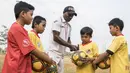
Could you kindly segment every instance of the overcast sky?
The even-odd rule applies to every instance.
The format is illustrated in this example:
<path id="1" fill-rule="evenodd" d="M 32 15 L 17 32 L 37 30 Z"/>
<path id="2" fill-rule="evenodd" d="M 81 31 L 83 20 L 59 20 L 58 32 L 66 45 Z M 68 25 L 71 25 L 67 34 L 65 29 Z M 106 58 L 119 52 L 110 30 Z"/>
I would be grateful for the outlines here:
<path id="1" fill-rule="evenodd" d="M 73 44 L 76 44 L 81 43 L 80 36 L 80 34 L 79 33 L 81 28 L 85 26 L 91 26 L 89 27 L 93 28 L 94 32 L 92 40 L 96 42 L 98 44 L 100 52 L 102 52 L 106 50 L 113 37 L 111 36 L 109 32 L 109 28 L 107 23 L 112 19 L 116 17 L 117 17 L 123 20 L 124 22 L 125 28 L 124 26 L 123 34 L 125 35 L 129 45 L 130 45 L 130 32 L 129 34 L 130 28 L 129 30 L 130 26 L 130 0 L 23 0 L 21 1 L 25 1 L 35 6 L 34 16 L 36 15 L 40 15 L 46 18 L 47 20 L 47 26 L 44 33 L 41 35 L 41 39 L 43 43 L 44 48 L 47 50 L 49 43 L 48 41 L 49 37 L 50 29 L 51 31 L 52 22 L 62 15 L 63 10 L 66 6 L 70 5 L 74 6 L 75 9 L 78 15 L 78 16 L 73 18 L 73 19 L 70 23 L 72 26 L 72 35 L 71 39 Z M 15 20 L 14 14 L 13 11 L 14 6 L 17 0 L 0 0 L 0 20 L 1 20 L 0 25 L 5 25 L 9 28 L 11 25 Z M 31 26 L 25 26 L 26 29 L 29 30 L 31 29 Z M 130 50 L 129 48 L 129 52 L 130 54 Z"/>

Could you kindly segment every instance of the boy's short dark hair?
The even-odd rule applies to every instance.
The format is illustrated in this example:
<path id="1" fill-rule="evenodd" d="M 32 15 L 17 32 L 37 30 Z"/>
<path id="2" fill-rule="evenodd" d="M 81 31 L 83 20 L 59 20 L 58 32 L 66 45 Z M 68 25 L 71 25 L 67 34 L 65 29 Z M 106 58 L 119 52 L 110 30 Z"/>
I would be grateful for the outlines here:
<path id="1" fill-rule="evenodd" d="M 110 26 L 111 25 L 115 27 L 115 26 L 119 26 L 121 32 L 123 30 L 124 26 L 124 24 L 122 20 L 118 18 L 115 18 L 111 20 L 108 25 Z"/>
<path id="2" fill-rule="evenodd" d="M 40 16 L 35 16 L 32 23 L 32 28 L 36 28 L 33 26 L 36 24 L 40 24 L 42 20 L 46 21 L 46 19 Z"/>
<path id="3" fill-rule="evenodd" d="M 81 35 L 84 35 L 85 34 L 90 36 L 91 38 L 92 36 L 93 31 L 92 28 L 88 27 L 83 27 L 80 32 Z"/>
<path id="4" fill-rule="evenodd" d="M 16 19 L 20 16 L 19 15 L 22 11 L 27 12 L 30 10 L 34 10 L 35 8 L 31 5 L 25 2 L 21 1 L 17 3 L 14 8 L 15 17 Z"/>

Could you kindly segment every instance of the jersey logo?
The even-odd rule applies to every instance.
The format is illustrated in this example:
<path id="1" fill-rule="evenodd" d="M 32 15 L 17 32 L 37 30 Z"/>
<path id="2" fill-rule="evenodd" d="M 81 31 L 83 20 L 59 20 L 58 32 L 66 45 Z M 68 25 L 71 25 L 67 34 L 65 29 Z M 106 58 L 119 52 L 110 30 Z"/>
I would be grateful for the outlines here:
<path id="1" fill-rule="evenodd" d="M 28 39 L 24 39 L 23 42 L 23 47 L 28 47 L 30 43 Z"/>
<path id="2" fill-rule="evenodd" d="M 90 49 L 86 51 L 87 54 L 91 54 L 91 50 Z"/>
<path id="3" fill-rule="evenodd" d="M 41 47 L 39 46 L 41 45 L 39 41 L 37 44 L 38 47 Z"/>

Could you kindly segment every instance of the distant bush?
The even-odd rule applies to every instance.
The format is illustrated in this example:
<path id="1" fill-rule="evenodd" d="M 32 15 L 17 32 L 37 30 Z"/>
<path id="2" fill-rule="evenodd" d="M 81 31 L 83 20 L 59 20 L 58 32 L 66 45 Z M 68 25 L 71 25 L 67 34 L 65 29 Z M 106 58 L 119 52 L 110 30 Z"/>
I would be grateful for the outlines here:
<path id="1" fill-rule="evenodd" d="M 0 54 L 5 54 L 6 52 L 6 51 L 0 48 Z"/>

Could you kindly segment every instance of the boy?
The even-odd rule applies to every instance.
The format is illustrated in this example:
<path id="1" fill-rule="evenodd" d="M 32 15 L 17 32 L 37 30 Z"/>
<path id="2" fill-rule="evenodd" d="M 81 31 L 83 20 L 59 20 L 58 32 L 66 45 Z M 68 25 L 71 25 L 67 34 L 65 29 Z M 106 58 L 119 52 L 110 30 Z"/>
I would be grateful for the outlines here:
<path id="1" fill-rule="evenodd" d="M 29 36 L 30 39 L 33 44 L 36 48 L 42 52 L 44 52 L 44 50 L 42 44 L 42 43 L 38 34 L 42 34 L 44 32 L 46 25 L 46 19 L 40 16 L 35 16 L 32 23 L 32 29 L 34 29 L 28 32 Z M 33 71 L 33 73 L 44 73 L 42 72 L 37 72 Z M 34 56 L 34 58 L 35 58 L 35 57 Z M 39 64 L 38 63 L 38 65 L 39 65 Z"/>
<path id="2" fill-rule="evenodd" d="M 32 73 L 31 64 L 31 58 L 30 54 L 33 54 L 34 55 L 41 60 L 47 62 L 47 63 L 52 64 L 53 62 L 53 60 L 49 58 L 48 57 L 48 56 L 44 54 L 46 53 L 41 52 L 37 49 L 35 49 L 35 48 L 29 39 L 27 31 L 24 29 L 24 25 L 27 24 L 28 26 L 31 22 L 32 20 L 33 10 L 34 12 L 34 7 L 31 5 L 25 2 L 24 2 L 21 1 L 17 3 L 14 8 L 15 18 L 16 16 L 16 22 L 13 23 L 9 30 L 8 35 L 8 39 L 7 52 L 5 58 L 3 67 L 2 72 L 3 73 Z"/>
<path id="3" fill-rule="evenodd" d="M 86 27 L 82 28 L 80 32 L 82 42 L 83 43 L 79 45 L 79 49 L 80 51 L 84 51 L 88 56 L 89 57 L 83 60 L 82 61 L 86 63 L 87 63 L 87 64 L 81 67 L 76 66 L 78 67 L 77 68 L 76 73 L 95 73 L 95 70 L 92 65 L 92 62 L 94 59 L 98 54 L 98 48 L 96 44 L 97 43 L 95 43 L 91 41 L 93 30 L 89 27 Z"/>
<path id="4" fill-rule="evenodd" d="M 93 65 L 96 65 L 97 64 L 106 58 L 110 56 L 111 65 L 110 66 L 110 73 L 128 73 L 128 69 L 127 71 L 126 66 L 127 68 L 129 63 L 128 58 L 128 51 L 127 42 L 123 34 L 122 33 L 122 29 L 123 31 L 124 24 L 122 20 L 118 18 L 115 18 L 111 20 L 108 25 L 109 25 L 111 35 L 114 36 L 115 36 L 115 37 L 112 42 L 108 49 L 105 53 L 100 54 L 98 58 L 97 59 L 93 61 Z"/>

